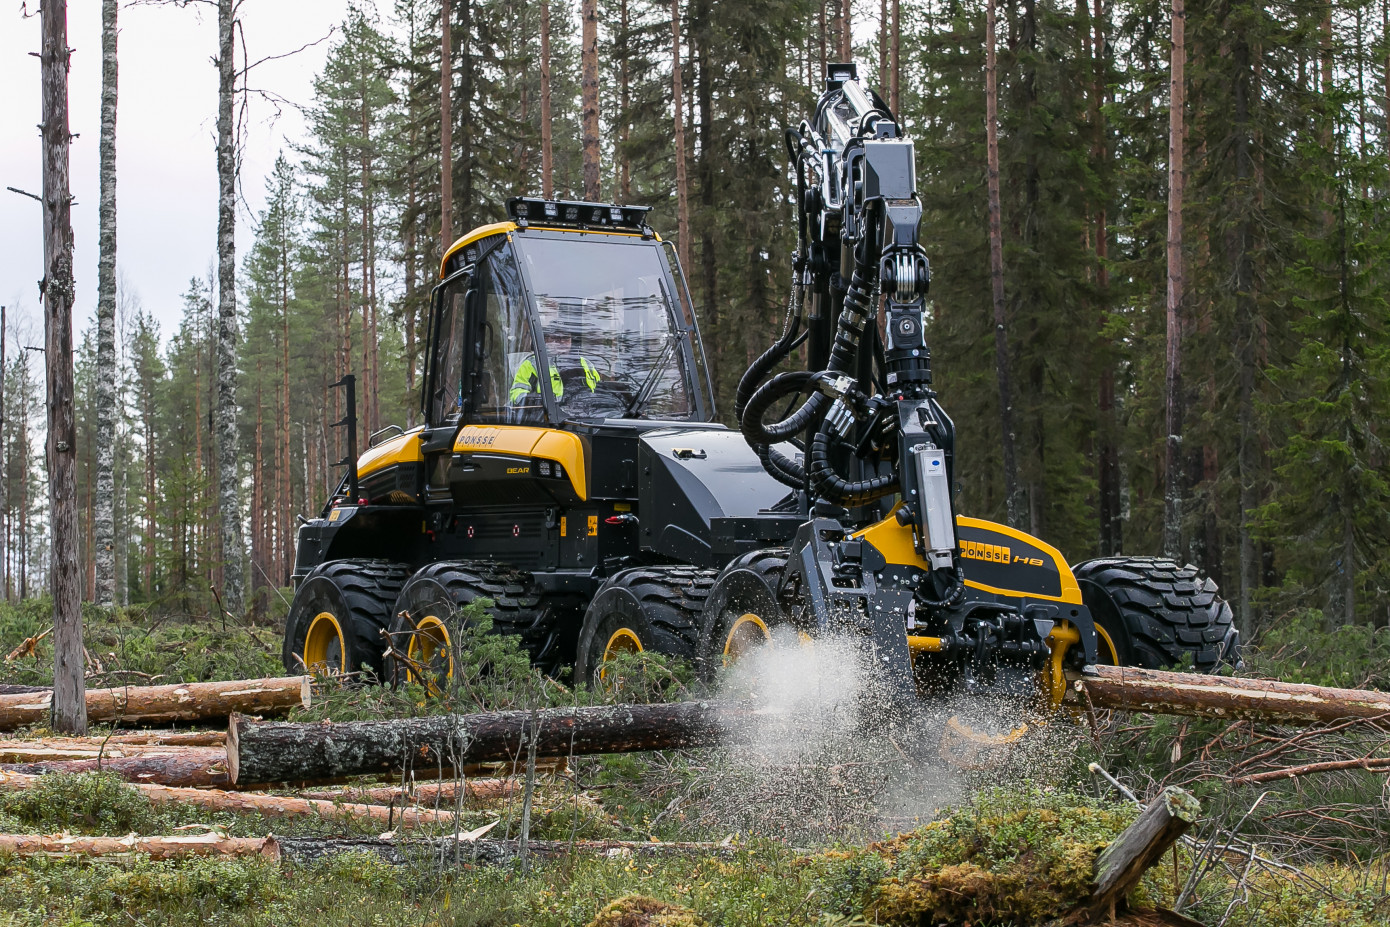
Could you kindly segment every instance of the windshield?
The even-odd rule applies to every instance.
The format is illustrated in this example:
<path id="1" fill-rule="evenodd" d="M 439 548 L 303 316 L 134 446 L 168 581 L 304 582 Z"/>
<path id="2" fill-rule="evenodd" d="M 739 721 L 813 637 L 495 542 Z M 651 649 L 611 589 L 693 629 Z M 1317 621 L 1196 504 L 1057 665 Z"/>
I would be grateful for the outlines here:
<path id="1" fill-rule="evenodd" d="M 554 238 L 520 235 L 513 239 L 532 286 L 544 339 L 547 372 L 534 363 L 523 371 L 529 375 L 513 384 L 513 401 L 523 401 L 527 395 L 549 391 L 567 418 L 596 419 L 615 417 L 687 418 L 692 410 L 682 333 L 675 321 L 676 308 L 668 289 L 659 244 L 643 241 L 630 244 L 610 237 Z"/>

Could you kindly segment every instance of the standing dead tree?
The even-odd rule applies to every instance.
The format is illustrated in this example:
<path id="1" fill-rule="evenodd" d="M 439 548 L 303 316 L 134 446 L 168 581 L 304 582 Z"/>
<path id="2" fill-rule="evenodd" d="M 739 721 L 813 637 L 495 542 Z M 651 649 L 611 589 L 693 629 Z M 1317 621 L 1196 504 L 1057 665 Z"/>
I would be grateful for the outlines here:
<path id="1" fill-rule="evenodd" d="M 67 79 L 71 50 L 67 44 L 66 0 L 45 0 L 41 14 L 41 90 L 42 100 L 44 277 L 40 284 L 44 307 L 48 409 L 47 455 L 52 545 L 51 584 L 54 602 L 54 686 L 51 713 L 54 730 L 85 735 L 87 727 L 84 655 L 76 503 L 76 471 L 72 328 L 72 306 L 75 294 L 69 172 L 69 129 Z"/>

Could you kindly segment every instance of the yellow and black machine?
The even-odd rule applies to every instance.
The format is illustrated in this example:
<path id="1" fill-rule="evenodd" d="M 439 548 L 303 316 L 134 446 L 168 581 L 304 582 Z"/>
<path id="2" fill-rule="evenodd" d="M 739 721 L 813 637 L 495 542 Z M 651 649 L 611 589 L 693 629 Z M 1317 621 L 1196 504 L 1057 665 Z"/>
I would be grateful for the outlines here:
<path id="1" fill-rule="evenodd" d="M 1165 559 L 1112 557 L 1071 566 L 1055 548 L 1014 528 L 955 513 L 954 426 L 934 393 L 925 333 L 930 264 L 921 244 L 913 146 L 882 100 L 859 84 L 853 64 L 833 65 L 813 117 L 786 134 L 797 183 L 798 240 L 788 312 L 781 336 L 747 371 L 736 394 L 737 431 L 717 423 L 695 314 L 675 251 L 650 229 L 645 207 L 518 197 L 508 202 L 509 221 L 476 229 L 447 250 L 430 313 L 420 427 L 388 438 L 346 461 L 349 472 L 320 515 L 301 526 L 283 656 L 287 667 L 371 672 L 389 681 L 451 672 L 461 606 L 483 599 L 497 630 L 519 635 L 534 663 L 553 673 L 573 664 L 576 681 L 591 682 L 619 654 L 649 650 L 694 660 L 705 676 L 786 626 L 810 638 L 834 633 L 860 642 L 877 670 L 903 694 L 940 696 L 1004 694 L 1059 704 L 1069 675 L 1094 662 L 1157 666 L 1189 661 L 1203 671 L 1237 659 L 1239 641 L 1228 606 L 1194 568 Z M 804 345 L 807 369 L 786 369 Z"/>

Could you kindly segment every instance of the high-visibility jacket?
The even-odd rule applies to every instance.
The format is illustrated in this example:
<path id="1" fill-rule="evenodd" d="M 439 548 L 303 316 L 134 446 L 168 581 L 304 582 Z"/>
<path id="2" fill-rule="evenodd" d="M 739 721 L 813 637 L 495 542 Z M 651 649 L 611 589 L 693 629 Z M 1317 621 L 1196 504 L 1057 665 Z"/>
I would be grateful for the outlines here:
<path id="1" fill-rule="evenodd" d="M 518 366 L 510 393 L 510 402 L 515 403 L 523 401 L 527 394 L 539 391 L 539 379 L 535 355 L 531 354 Z M 602 377 L 597 369 L 585 358 L 581 356 L 578 361 L 584 372 L 586 386 L 592 392 Z M 564 388 L 559 368 L 552 362 L 549 367 L 552 394 L 558 400 L 563 398 Z"/>

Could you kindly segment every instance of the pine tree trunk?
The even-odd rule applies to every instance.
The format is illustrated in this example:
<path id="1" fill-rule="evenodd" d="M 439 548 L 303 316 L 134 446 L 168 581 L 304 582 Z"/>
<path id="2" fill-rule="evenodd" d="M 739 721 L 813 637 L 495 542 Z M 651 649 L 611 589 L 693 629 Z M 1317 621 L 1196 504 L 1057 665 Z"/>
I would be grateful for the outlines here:
<path id="1" fill-rule="evenodd" d="M 42 97 L 44 277 L 42 289 L 44 307 L 48 424 L 47 453 L 51 539 L 51 586 L 54 614 L 54 686 L 51 715 L 52 729 L 63 733 L 86 734 L 87 725 L 83 631 L 78 571 L 72 323 L 74 291 L 69 164 L 68 71 L 71 52 L 67 44 L 67 0 L 45 0 L 42 9 L 41 91 Z"/>
<path id="2" fill-rule="evenodd" d="M 243 551 L 238 464 L 238 439 L 236 398 L 237 376 L 236 353 L 237 323 L 235 280 L 236 139 L 233 109 L 235 92 L 234 30 L 236 19 L 236 0 L 218 0 L 219 58 L 218 172 L 219 176 L 217 377 L 217 474 L 223 583 L 222 600 L 224 607 L 237 616 L 243 611 Z"/>
<path id="3" fill-rule="evenodd" d="M 684 120 L 684 96 L 682 82 L 680 0 L 671 0 L 672 22 L 672 65 L 675 173 L 677 200 L 677 228 L 679 260 L 685 273 L 690 273 L 690 220 Z"/>
<path id="4" fill-rule="evenodd" d="M 101 100 L 98 295 L 98 336 L 95 378 L 96 382 L 96 487 L 92 507 L 94 523 L 94 601 L 101 606 L 113 606 L 115 590 L 114 464 L 117 383 L 115 334 L 116 282 L 116 127 L 118 78 L 117 49 L 118 0 L 102 0 L 102 95 Z"/>
<path id="5" fill-rule="evenodd" d="M 882 93 L 886 93 L 888 89 L 889 77 L 889 39 L 888 0 L 880 0 L 878 48 L 879 61 L 878 74 L 878 90 Z"/>
<path id="6" fill-rule="evenodd" d="M 890 106 L 895 116 L 899 114 L 901 105 L 900 92 L 901 70 L 901 21 L 900 0 L 891 0 L 892 19 L 890 87 Z"/>
<path id="7" fill-rule="evenodd" d="M 1238 621 L 1242 635 L 1248 639 L 1253 631 L 1253 592 L 1258 583 L 1259 564 L 1252 532 L 1254 512 L 1259 503 L 1259 436 L 1255 408 L 1255 380 L 1256 376 L 1254 283 L 1251 202 L 1235 204 L 1239 215 L 1229 234 L 1236 295 L 1236 343 L 1238 410 L 1238 465 L 1240 521 L 1239 551 L 1240 561 L 1240 589 Z M 1235 73 L 1233 119 L 1235 174 L 1237 196 L 1251 197 L 1248 186 L 1254 174 L 1250 120 L 1250 104 L 1254 77 L 1249 43 L 1239 36 L 1234 44 L 1233 53 Z"/>
<path id="8" fill-rule="evenodd" d="M 1181 374 L 1182 340 L 1182 303 L 1184 288 L 1183 250 L 1184 137 L 1185 79 L 1184 0 L 1172 0 L 1171 30 L 1168 207 L 1165 381 L 1165 480 L 1163 550 L 1167 556 L 1182 560 L 1181 546 L 1183 507 L 1182 462 L 1183 400 Z"/>
<path id="9" fill-rule="evenodd" d="M 845 62 L 853 62 L 852 15 L 852 0 L 841 0 L 841 25 L 840 48 L 841 60 Z"/>
<path id="10" fill-rule="evenodd" d="M 452 23 L 450 0 L 442 0 L 441 23 L 441 131 L 440 152 L 441 174 L 441 254 L 445 253 L 453 241 L 452 220 L 453 209 L 452 198 L 453 189 L 452 172 L 452 124 L 451 103 L 453 80 L 451 44 L 451 27 Z"/>
<path id="11" fill-rule="evenodd" d="M 986 0 L 986 83 L 987 176 L 990 264 L 995 342 L 995 354 L 1001 427 L 1001 444 L 1008 524 L 1017 528 L 1022 522 L 1015 454 L 1010 359 L 1007 335 L 1003 261 L 999 150 L 998 145 L 998 102 L 996 44 L 996 19 L 995 0 Z"/>
<path id="12" fill-rule="evenodd" d="M 279 505 L 277 576 L 277 583 L 284 584 L 292 571 L 294 548 L 293 540 L 294 533 L 292 511 L 291 452 L 290 448 L 291 432 L 290 333 L 289 282 L 290 271 L 287 234 L 286 228 L 281 235 L 280 307 L 281 311 L 281 352 L 282 366 L 279 450 L 280 454 Z"/>
<path id="13" fill-rule="evenodd" d="M 541 60 L 540 64 L 542 179 L 542 196 L 548 200 L 554 198 L 551 79 L 552 75 L 550 45 L 551 21 L 549 0 L 541 0 Z"/>
<path id="14" fill-rule="evenodd" d="M 597 0 L 581 0 L 582 28 L 581 61 L 581 98 L 583 198 L 595 203 L 601 198 L 600 179 L 599 114 L 599 86 L 597 48 L 597 27 L 598 5 Z"/>

